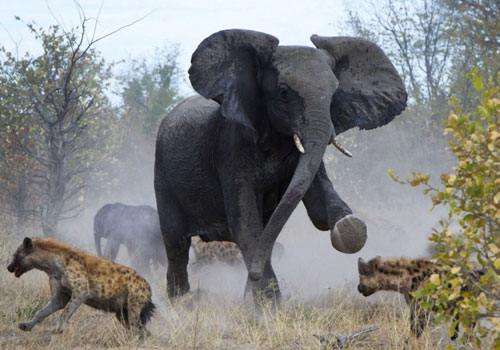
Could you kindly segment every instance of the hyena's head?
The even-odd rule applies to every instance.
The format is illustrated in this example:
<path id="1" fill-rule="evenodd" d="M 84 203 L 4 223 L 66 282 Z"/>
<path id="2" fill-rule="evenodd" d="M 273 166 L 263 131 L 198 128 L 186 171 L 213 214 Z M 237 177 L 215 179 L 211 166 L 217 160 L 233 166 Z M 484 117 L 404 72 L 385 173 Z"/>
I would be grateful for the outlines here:
<path id="1" fill-rule="evenodd" d="M 8 271 L 15 274 L 15 276 L 19 278 L 23 274 L 28 271 L 34 268 L 33 264 L 32 259 L 35 249 L 32 239 L 28 237 L 25 237 L 22 244 L 18 247 L 13 256 L 12 262 L 7 267 Z"/>
<path id="2" fill-rule="evenodd" d="M 381 260 L 380 255 L 367 262 L 360 258 L 358 260 L 358 269 L 360 280 L 358 287 L 358 291 L 366 297 L 369 296 L 382 289 L 377 273 L 377 267 Z"/>

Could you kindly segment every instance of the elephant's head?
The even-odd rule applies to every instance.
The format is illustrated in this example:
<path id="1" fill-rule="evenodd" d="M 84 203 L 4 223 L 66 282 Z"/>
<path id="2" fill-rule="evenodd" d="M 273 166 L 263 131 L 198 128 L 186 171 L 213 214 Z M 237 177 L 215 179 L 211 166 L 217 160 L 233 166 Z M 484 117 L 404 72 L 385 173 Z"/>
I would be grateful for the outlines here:
<path id="1" fill-rule="evenodd" d="M 405 108 L 406 94 L 404 87 L 395 69 L 380 48 L 365 39 L 342 37 L 321 37 L 314 35 L 310 38 L 317 48 L 297 46 L 278 46 L 278 39 L 268 34 L 245 30 L 224 30 L 214 34 L 204 40 L 192 56 L 192 65 L 189 72 L 192 85 L 202 95 L 220 103 L 222 116 L 254 131 L 256 142 L 263 142 L 269 134 L 276 133 L 290 138 L 290 143 L 294 142 L 301 155 L 294 176 L 262 234 L 251 271 L 251 277 L 258 279 L 261 275 L 265 261 L 269 258 L 274 241 L 289 217 L 308 189 L 319 167 L 326 147 L 339 133 L 356 126 L 367 130 L 386 124 Z"/>

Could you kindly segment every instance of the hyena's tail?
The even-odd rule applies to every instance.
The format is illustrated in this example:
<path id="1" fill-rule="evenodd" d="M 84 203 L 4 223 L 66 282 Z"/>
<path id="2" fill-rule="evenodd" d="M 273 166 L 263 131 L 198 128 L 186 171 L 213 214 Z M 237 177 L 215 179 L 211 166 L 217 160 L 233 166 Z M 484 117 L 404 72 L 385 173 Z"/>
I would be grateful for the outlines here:
<path id="1" fill-rule="evenodd" d="M 148 301 L 141 311 L 140 315 L 140 319 L 143 326 L 147 323 L 153 314 L 156 307 L 155 306 L 151 301 Z"/>

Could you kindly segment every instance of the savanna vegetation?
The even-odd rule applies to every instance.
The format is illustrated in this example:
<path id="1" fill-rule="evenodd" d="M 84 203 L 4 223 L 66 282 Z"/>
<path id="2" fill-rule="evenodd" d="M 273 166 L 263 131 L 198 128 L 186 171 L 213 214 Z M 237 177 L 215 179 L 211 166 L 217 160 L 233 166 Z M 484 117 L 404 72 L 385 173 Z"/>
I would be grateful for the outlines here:
<path id="1" fill-rule="evenodd" d="M 42 46 L 42 53 L 37 56 L 27 53 L 23 55 L 0 48 L 0 149 L 1 155 L 0 174 L 0 210 L 16 232 L 23 233 L 31 221 L 43 227 L 43 235 L 58 237 L 58 223 L 75 218 L 87 207 L 89 202 L 110 191 L 118 191 L 129 188 L 143 177 L 140 172 L 147 164 L 152 164 L 154 156 L 154 141 L 157 126 L 164 115 L 179 99 L 178 85 L 180 73 L 177 67 L 177 51 L 175 47 L 157 48 L 152 58 L 140 57 L 117 63 L 108 63 L 94 47 L 96 43 L 106 37 L 96 37 L 92 22 L 84 17 L 79 27 L 68 30 L 58 25 L 41 28 L 30 22 L 26 27 Z M 119 102 L 112 104 L 109 97 L 116 94 Z"/>
<path id="2" fill-rule="evenodd" d="M 131 339 L 111 315 L 84 309 L 78 311 L 66 335 L 49 337 L 48 333 L 58 314 L 52 316 L 26 337 L 17 328 L 17 323 L 31 317 L 50 298 L 45 276 L 35 273 L 13 282 L 4 269 L 0 273 L 0 348 L 99 348 L 252 349 L 320 349 L 321 345 L 314 333 L 335 341 L 335 335 L 347 335 L 371 325 L 380 325 L 380 330 L 359 341 L 354 348 L 387 349 L 500 348 L 500 89 L 500 4 L 494 0 L 383 0 L 348 9 L 339 33 L 365 37 L 378 43 L 394 62 L 409 92 L 409 106 L 402 116 L 377 132 L 348 131 L 338 138 L 355 155 L 355 163 L 330 150 L 326 157 L 331 178 L 350 194 L 355 207 L 376 216 L 382 211 L 399 215 L 408 208 L 408 199 L 391 179 L 413 186 L 422 186 L 430 199 L 428 207 L 444 205 L 448 214 L 434 231 L 425 232 L 434 248 L 434 258 L 445 266 L 446 275 L 436 276 L 414 295 L 422 300 L 421 306 L 435 311 L 436 318 L 418 341 L 408 332 L 408 307 L 398 299 L 363 300 L 352 285 L 306 301 L 297 296 L 288 296 L 280 310 L 257 313 L 244 300 L 194 293 L 172 307 L 164 297 L 164 279 L 154 285 L 159 310 L 151 325 L 152 336 L 145 340 Z M 69 29 L 57 24 L 43 29 L 30 22 L 26 28 L 42 46 L 42 54 L 11 52 L 0 46 L 0 221 L 1 257 L 4 263 L 24 235 L 44 235 L 69 240 L 60 223 L 73 221 L 93 204 L 118 193 L 128 192 L 132 198 L 141 198 L 145 188 L 152 193 L 152 180 L 143 176 L 143 169 L 153 167 L 155 133 L 161 119 L 182 97 L 179 88 L 182 76 L 177 63 L 178 49 L 174 46 L 159 47 L 149 56 L 108 63 L 94 45 L 107 37 L 93 37 L 95 23 L 84 17 L 79 27 Z M 448 341 L 458 321 L 465 331 L 457 342 Z M 411 215 L 426 217 L 426 210 Z M 415 170 L 406 179 L 408 169 Z M 485 271 L 477 278 L 476 270 Z"/>
<path id="3" fill-rule="evenodd" d="M 440 1 L 428 0 L 415 2 L 386 0 L 381 7 L 366 3 L 375 13 L 368 21 L 358 12 L 350 10 L 347 25 L 353 32 L 370 38 L 384 47 L 402 72 L 410 95 L 410 104 L 404 116 L 388 127 L 410 127 L 417 138 L 399 145 L 409 152 L 415 148 L 426 148 L 425 154 L 433 154 L 442 160 L 443 167 L 422 170 L 422 165 L 413 167 L 412 175 L 402 180 L 389 169 L 389 175 L 397 182 L 424 187 L 424 194 L 431 196 L 431 206 L 445 205 L 449 216 L 439 221 L 439 227 L 429 233 L 429 240 L 436 250 L 435 260 L 445 266 L 445 276 L 434 275 L 429 283 L 415 294 L 421 306 L 436 312 L 436 322 L 451 321 L 449 331 L 453 336 L 457 322 L 465 329 L 461 342 L 471 341 L 478 346 L 500 348 L 500 249 L 500 177 L 499 131 L 500 75 L 500 7 L 497 1 Z M 434 183 L 432 177 L 440 177 L 441 185 Z"/>
<path id="4" fill-rule="evenodd" d="M 500 76 L 485 83 L 476 70 L 469 76 L 480 97 L 480 103 L 474 113 L 464 113 L 457 100 L 453 101 L 453 108 L 445 124 L 444 134 L 450 134 L 453 138 L 449 142 L 450 150 L 456 157 L 456 165 L 452 168 L 453 173 L 441 175 L 441 187 L 436 187 L 428 183 L 431 176 L 413 172 L 411 177 L 401 181 L 390 169 L 389 173 L 396 182 L 424 187 L 423 193 L 431 197 L 434 206 L 445 205 L 449 208 L 448 217 L 440 222 L 440 229 L 435 229 L 429 240 L 436 245 L 437 253 L 434 259 L 443 265 L 446 272 L 443 276 L 432 275 L 429 283 L 415 293 L 415 297 L 421 300 L 421 307 L 437 311 L 436 322 L 453 320 L 450 327 L 450 335 L 454 334 L 457 322 L 464 327 L 465 332 L 461 340 L 474 340 L 479 347 L 484 338 L 492 337 L 495 349 L 500 347 L 500 180 Z"/>
<path id="5" fill-rule="evenodd" d="M 118 349 L 123 350 L 138 349 L 171 349 L 188 350 L 222 349 L 226 350 L 287 349 L 306 350 L 323 348 L 321 342 L 315 335 L 324 337 L 327 341 L 325 349 L 335 349 L 331 344 L 335 344 L 338 336 L 347 336 L 370 326 L 378 325 L 380 329 L 355 340 L 349 348 L 354 349 L 394 350 L 406 348 L 428 350 L 440 350 L 447 343 L 446 328 L 440 327 L 424 334 L 417 342 L 409 332 L 409 310 L 403 300 L 378 298 L 372 302 L 351 293 L 355 286 L 349 285 L 308 301 L 299 296 L 287 298 L 279 310 L 264 308 L 260 314 L 255 313 L 250 300 L 245 301 L 240 297 L 235 299 L 220 295 L 197 292 L 181 299 L 173 306 L 162 296 L 165 286 L 164 282 L 153 284 L 153 291 L 158 308 L 147 329 L 153 334 L 142 341 L 126 332 L 114 315 L 83 307 L 79 308 L 61 336 L 49 334 L 58 321 L 59 313 L 50 316 L 28 333 L 19 330 L 16 325 L 31 318 L 50 298 L 47 277 L 39 272 L 32 272 L 14 281 L 12 276 L 1 271 L 0 278 L 2 296 L 0 303 L 0 349 Z M 7 254 L 2 247 L 1 257 Z M 8 243 L 9 249 L 15 245 Z"/>

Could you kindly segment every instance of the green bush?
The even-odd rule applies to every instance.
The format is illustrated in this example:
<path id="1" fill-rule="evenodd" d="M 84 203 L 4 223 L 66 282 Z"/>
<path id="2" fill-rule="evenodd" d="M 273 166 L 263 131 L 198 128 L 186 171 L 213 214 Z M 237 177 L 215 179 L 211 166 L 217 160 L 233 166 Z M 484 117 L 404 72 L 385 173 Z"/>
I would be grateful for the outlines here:
<path id="1" fill-rule="evenodd" d="M 389 175 L 397 182 L 414 186 L 424 186 L 424 194 L 430 195 L 434 206 L 446 204 L 449 208 L 448 218 L 440 222 L 440 228 L 435 230 L 429 240 L 435 244 L 438 252 L 434 260 L 443 265 L 445 273 L 441 275 L 433 275 L 428 283 L 414 294 L 417 299 L 426 299 L 420 302 L 421 306 L 432 310 L 437 313 L 436 322 L 451 321 L 450 334 L 454 334 L 456 324 L 460 323 L 465 332 L 460 341 L 471 339 L 479 346 L 486 340 L 491 341 L 494 349 L 500 349 L 500 150 L 500 73 L 496 81 L 484 82 L 476 70 L 469 75 L 472 84 L 482 96 L 475 112 L 471 114 L 463 114 L 457 101 L 452 101 L 452 110 L 445 124 L 444 134 L 448 134 L 453 138 L 449 143 L 449 149 L 456 157 L 456 165 L 453 169 L 454 173 L 441 175 L 441 186 L 437 188 L 429 184 L 429 176 L 414 172 L 411 177 L 401 180 L 389 169 Z M 452 230 L 451 223 L 458 223 L 458 229 Z M 454 348 L 450 344 L 447 349 Z"/>

